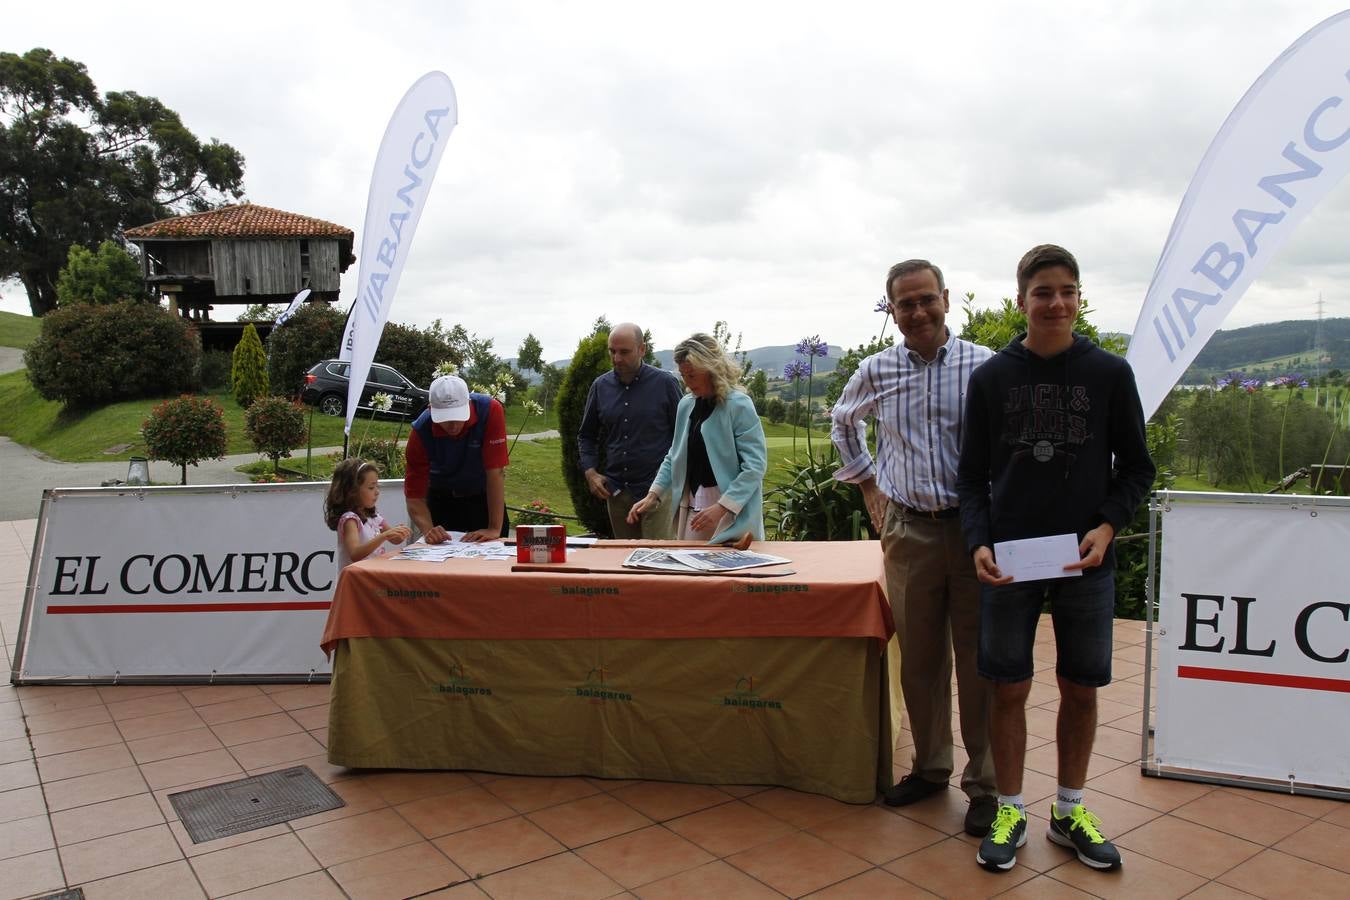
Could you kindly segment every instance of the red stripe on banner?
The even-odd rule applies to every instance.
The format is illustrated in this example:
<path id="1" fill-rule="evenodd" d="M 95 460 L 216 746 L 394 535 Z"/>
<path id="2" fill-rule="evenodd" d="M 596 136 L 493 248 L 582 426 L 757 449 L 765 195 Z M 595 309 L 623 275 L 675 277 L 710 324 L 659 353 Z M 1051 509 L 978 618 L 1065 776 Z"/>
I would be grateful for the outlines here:
<path id="1" fill-rule="evenodd" d="M 48 606 L 46 612 L 51 615 L 146 613 L 234 612 L 312 610 L 328 610 L 332 604 L 328 601 L 287 602 L 168 604 L 120 604 L 98 605 L 70 605 Z"/>
<path id="2" fill-rule="evenodd" d="M 1190 666 L 1178 666 L 1177 675 L 1181 678 L 1272 686 L 1324 691 L 1350 693 L 1350 680 L 1221 669 Z"/>

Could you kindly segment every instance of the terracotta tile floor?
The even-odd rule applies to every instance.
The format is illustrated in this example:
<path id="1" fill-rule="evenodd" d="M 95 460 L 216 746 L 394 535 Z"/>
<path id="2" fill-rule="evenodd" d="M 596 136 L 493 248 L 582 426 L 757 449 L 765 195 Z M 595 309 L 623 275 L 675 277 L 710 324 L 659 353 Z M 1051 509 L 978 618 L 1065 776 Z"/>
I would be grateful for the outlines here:
<path id="1" fill-rule="evenodd" d="M 1117 874 L 1091 871 L 1043 838 L 1046 807 L 1055 787 L 1053 653 L 1048 641 L 1037 648 L 1038 686 L 1029 715 L 1027 794 L 1033 816 L 1030 839 L 1013 871 L 995 876 L 975 866 L 975 841 L 961 834 L 964 797 L 955 789 L 898 812 L 881 805 L 856 806 L 778 788 L 505 776 L 476 773 L 354 773 L 325 763 L 327 687 L 255 686 L 0 687 L 0 897 L 28 897 L 81 885 L 89 898 L 266 897 L 643 898 L 1021 896 L 1025 897 L 1350 896 L 1350 804 L 1142 777 L 1136 764 L 1142 700 L 1144 635 L 1140 623 L 1118 622 L 1116 629 L 1117 684 L 1105 694 L 1089 784 L 1090 802 L 1122 849 L 1126 865 Z M 295 764 L 308 764 L 346 800 L 342 809 L 201 845 L 192 845 L 166 798 L 169 793 Z M 6 669 L 12 656 L 35 522 L 0 522 L 0 621 Z M 897 747 L 911 746 L 908 731 L 900 732 Z M 896 753 L 902 775 L 909 755 Z"/>

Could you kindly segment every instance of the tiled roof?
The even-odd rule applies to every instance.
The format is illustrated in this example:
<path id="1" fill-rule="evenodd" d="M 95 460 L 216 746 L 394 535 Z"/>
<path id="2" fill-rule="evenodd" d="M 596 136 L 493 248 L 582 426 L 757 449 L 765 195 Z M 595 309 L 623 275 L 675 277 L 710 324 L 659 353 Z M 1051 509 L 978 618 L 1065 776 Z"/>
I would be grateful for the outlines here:
<path id="1" fill-rule="evenodd" d="M 351 241 L 355 238 L 351 229 L 320 219 L 249 203 L 243 203 L 204 212 L 171 217 L 128 229 L 124 233 L 128 239 L 183 238 L 329 237 Z"/>

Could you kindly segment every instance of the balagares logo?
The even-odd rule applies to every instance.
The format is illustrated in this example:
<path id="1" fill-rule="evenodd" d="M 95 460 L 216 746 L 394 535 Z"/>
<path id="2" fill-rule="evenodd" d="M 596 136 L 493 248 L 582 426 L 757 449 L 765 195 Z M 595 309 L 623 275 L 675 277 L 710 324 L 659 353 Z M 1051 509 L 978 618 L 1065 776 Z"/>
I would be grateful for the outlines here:
<path id="1" fill-rule="evenodd" d="M 759 679 L 752 675 L 744 675 L 738 679 L 732 692 L 723 695 L 713 701 L 724 707 L 734 708 L 743 713 L 748 713 L 755 710 L 783 710 L 783 705 L 781 701 L 763 697 L 758 693 Z"/>
<path id="2" fill-rule="evenodd" d="M 433 685 L 433 691 L 437 693 L 451 695 L 448 699 L 459 700 L 475 696 L 492 696 L 492 688 L 474 683 L 468 676 L 462 664 L 457 661 L 452 661 L 446 677 L 443 682 Z"/>
<path id="3" fill-rule="evenodd" d="M 621 594 L 620 588 L 612 586 L 584 586 L 562 585 L 550 588 L 549 593 L 554 594 L 572 596 L 617 596 Z"/>
<path id="4" fill-rule="evenodd" d="M 568 690 L 570 694 L 579 698 L 583 698 L 592 704 L 597 705 L 609 702 L 632 702 L 633 698 L 631 694 L 609 681 L 609 670 L 604 667 L 595 667 L 588 672 L 584 683 Z"/>
<path id="5" fill-rule="evenodd" d="M 771 594 L 809 592 L 810 588 L 808 584 L 774 583 L 739 583 L 732 586 L 732 593 L 760 593 Z"/>
<path id="6" fill-rule="evenodd" d="M 376 594 L 392 599 L 404 599 L 408 600 L 438 598 L 441 596 L 440 592 L 435 590 L 416 590 L 394 589 L 377 589 Z"/>

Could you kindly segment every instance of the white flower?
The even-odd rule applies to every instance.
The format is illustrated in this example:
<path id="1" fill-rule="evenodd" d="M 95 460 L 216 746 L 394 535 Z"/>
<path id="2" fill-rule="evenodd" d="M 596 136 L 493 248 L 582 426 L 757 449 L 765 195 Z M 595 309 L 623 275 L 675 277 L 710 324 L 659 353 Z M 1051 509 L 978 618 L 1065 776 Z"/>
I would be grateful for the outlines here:
<path id="1" fill-rule="evenodd" d="M 457 366 L 448 359 L 439 363 L 433 370 L 432 376 L 433 380 L 438 377 L 449 375 L 455 375 L 459 372 Z"/>
<path id="2" fill-rule="evenodd" d="M 371 398 L 370 403 L 372 410 L 380 412 L 388 412 L 392 407 L 392 395 L 382 392 L 377 392 Z"/>
<path id="3" fill-rule="evenodd" d="M 533 416 L 540 416 L 544 413 L 542 407 L 536 402 L 532 400 L 527 400 L 522 404 L 527 414 Z"/>

